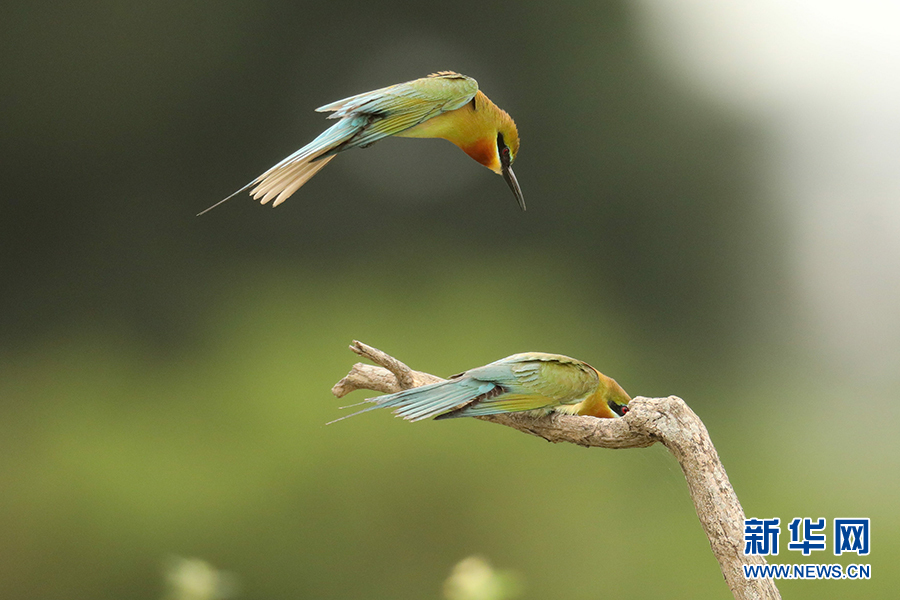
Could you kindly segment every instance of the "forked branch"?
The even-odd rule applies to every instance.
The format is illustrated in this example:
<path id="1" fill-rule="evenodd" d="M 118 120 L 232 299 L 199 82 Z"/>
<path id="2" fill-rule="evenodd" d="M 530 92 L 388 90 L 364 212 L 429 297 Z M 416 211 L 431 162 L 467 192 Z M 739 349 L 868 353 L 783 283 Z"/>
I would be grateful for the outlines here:
<path id="1" fill-rule="evenodd" d="M 599 419 L 594 417 L 565 415 L 555 413 L 545 417 L 534 417 L 522 412 L 487 416 L 475 418 L 504 425 L 555 443 L 568 442 L 583 446 L 619 449 L 648 447 L 657 442 L 662 443 L 678 461 L 685 476 L 696 511 L 727 583 L 737 600 L 780 600 L 780 595 L 772 579 L 745 579 L 742 568 L 743 564 L 765 564 L 765 559 L 757 555 L 744 556 L 743 549 L 744 513 L 705 427 L 697 415 L 679 397 L 671 396 L 667 398 L 636 398 L 629 403 L 629 411 L 622 419 Z M 379 366 L 356 363 L 349 373 L 332 388 L 334 396 L 341 397 L 355 390 L 362 389 L 390 393 L 441 381 L 439 377 L 410 369 L 407 365 L 373 347 L 354 340 L 349 349 Z"/>

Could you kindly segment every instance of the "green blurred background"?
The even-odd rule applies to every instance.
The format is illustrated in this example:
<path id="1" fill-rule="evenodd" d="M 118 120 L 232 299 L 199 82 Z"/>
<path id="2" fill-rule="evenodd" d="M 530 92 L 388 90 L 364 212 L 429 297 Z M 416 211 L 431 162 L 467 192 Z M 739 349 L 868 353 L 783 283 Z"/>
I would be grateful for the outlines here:
<path id="1" fill-rule="evenodd" d="M 0 597 L 30 599 L 160 599 L 167 556 L 198 556 L 237 576 L 241 598 L 437 598 L 453 563 L 475 553 L 519 574 L 526 598 L 723 598 L 729 594 L 695 515 L 678 464 L 660 447 L 619 452 L 554 445 L 478 420 L 409 424 L 377 412 L 325 427 L 363 393 L 336 401 L 329 389 L 356 361 L 346 344 L 360 338 L 427 372 L 445 376 L 521 351 L 559 352 L 584 359 L 618 380 L 634 396 L 680 395 L 704 419 L 749 517 L 872 517 L 872 554 L 866 558 L 787 552 L 785 526 L 779 563 L 871 563 L 872 581 L 779 582 L 785 598 L 867 598 L 890 595 L 900 557 L 898 395 L 900 388 L 900 182 L 897 10 L 840 8 L 836 3 L 762 3 L 729 9 L 711 1 L 457 3 L 190 1 L 21 3 L 5 7 L 2 31 L 0 262 L 4 282 L 0 309 Z M 193 217 L 317 135 L 327 124 L 313 109 L 329 101 L 445 69 L 466 73 L 516 119 L 523 143 L 515 168 L 530 210 L 520 213 L 505 183 L 444 141 L 395 139 L 343 155 L 276 211 L 239 196 L 201 218 Z"/>

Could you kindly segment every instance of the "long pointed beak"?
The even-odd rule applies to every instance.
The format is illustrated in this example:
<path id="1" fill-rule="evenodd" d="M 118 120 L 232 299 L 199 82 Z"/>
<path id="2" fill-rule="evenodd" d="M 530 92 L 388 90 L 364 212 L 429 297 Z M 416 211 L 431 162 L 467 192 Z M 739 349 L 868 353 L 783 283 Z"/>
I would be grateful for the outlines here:
<path id="1" fill-rule="evenodd" d="M 510 166 L 504 166 L 502 169 L 502 174 L 504 178 L 513 192 L 520 207 L 525 212 L 526 207 L 522 192 L 515 176 Z"/>

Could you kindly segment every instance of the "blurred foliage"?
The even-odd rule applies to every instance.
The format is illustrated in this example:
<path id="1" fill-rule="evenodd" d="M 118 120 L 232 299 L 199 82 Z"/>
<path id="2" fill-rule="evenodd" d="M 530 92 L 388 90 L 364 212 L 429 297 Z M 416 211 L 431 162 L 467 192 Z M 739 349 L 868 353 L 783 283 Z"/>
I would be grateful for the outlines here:
<path id="1" fill-rule="evenodd" d="M 474 556 L 464 559 L 455 565 L 450 577 L 444 583 L 444 597 L 448 600 L 504 600 L 517 597 L 521 586 L 515 573 L 509 572 L 501 572 L 494 570 L 486 560 L 480 557 Z"/>
<path id="2" fill-rule="evenodd" d="M 452 7 L 419 3 L 241 1 L 140 3 L 97 1 L 59 5 L 19 3 L 5 9 L 0 73 L 10 93 L 0 97 L 5 200 L 0 207 L 0 264 L 6 285 L 0 299 L 0 530 L 3 597 L 53 599 L 160 598 L 159 561 L 169 555 L 200 556 L 241 579 L 241 598 L 436 598 L 448 569 L 460 556 L 483 554 L 523 575 L 526 598 L 723 597 L 728 593 L 696 518 L 677 465 L 662 448 L 617 453 L 554 446 L 477 420 L 411 425 L 377 413 L 325 427 L 338 413 L 329 389 L 356 359 L 345 347 L 354 337 L 379 347 L 419 369 L 444 376 L 527 349 L 565 353 L 591 362 L 635 395 L 682 395 L 706 422 L 749 516 L 872 517 L 872 582 L 781 582 L 785 598 L 868 598 L 886 590 L 898 549 L 896 414 L 896 389 L 873 388 L 814 362 L 784 282 L 782 218 L 761 179 L 765 131 L 684 88 L 657 67 L 636 33 L 634 16 L 625 2 L 517 3 L 515 9 L 463 2 Z M 524 143 L 515 167 L 530 208 L 521 214 L 503 182 L 442 141 L 392 140 L 342 157 L 274 212 L 240 196 L 198 220 L 195 215 L 319 133 L 325 122 L 311 110 L 325 102 L 448 67 L 475 76 L 488 95 L 516 118 Z M 888 406 L 889 418 L 868 419 L 859 398 Z"/>
<path id="3" fill-rule="evenodd" d="M 194 558 L 172 557 L 169 561 L 165 575 L 165 582 L 169 588 L 162 600 L 220 600 L 235 596 L 237 592 L 237 580 L 232 574 L 220 571 L 202 559 Z"/>

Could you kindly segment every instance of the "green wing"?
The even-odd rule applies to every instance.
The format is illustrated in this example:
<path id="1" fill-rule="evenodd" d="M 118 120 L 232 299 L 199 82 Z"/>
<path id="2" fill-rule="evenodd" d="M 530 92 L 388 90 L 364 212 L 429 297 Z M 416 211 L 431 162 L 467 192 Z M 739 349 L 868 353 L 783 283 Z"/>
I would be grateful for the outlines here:
<path id="1" fill-rule="evenodd" d="M 526 353 L 514 355 L 464 373 L 458 377 L 494 384 L 502 391 L 486 394 L 470 404 L 445 416 L 450 417 L 474 416 L 541 409 L 561 405 L 576 404 L 595 391 L 599 384 L 599 378 L 596 371 L 584 362 L 561 355 L 541 353 Z"/>
<path id="2" fill-rule="evenodd" d="M 398 134 L 440 114 L 460 108 L 472 100 L 479 89 L 477 82 L 471 78 L 454 72 L 440 72 L 427 77 L 346 98 L 317 108 L 317 112 L 334 112 L 327 118 L 336 119 L 351 119 L 361 123 L 360 131 L 350 140 L 323 156 L 355 147 L 364 147 L 386 137 Z"/>

